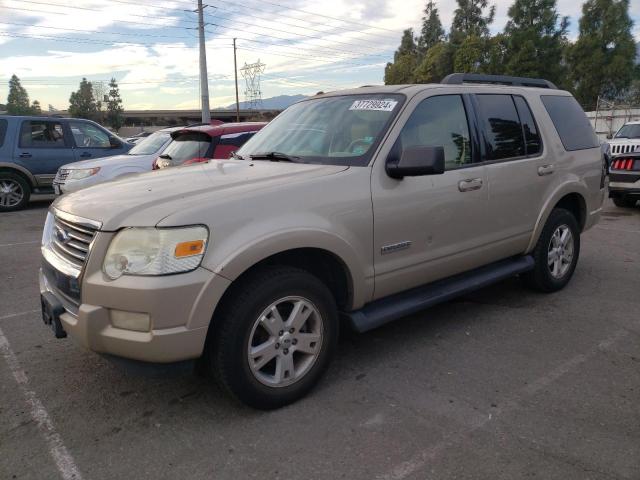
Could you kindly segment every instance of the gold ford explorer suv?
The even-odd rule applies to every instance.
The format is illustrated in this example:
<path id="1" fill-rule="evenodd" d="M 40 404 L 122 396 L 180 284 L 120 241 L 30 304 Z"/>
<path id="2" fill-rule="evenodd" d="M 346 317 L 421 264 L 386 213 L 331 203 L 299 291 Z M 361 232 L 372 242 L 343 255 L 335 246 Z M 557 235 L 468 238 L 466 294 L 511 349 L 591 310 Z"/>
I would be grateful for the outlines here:
<path id="1" fill-rule="evenodd" d="M 52 204 L 43 233 L 41 283 L 43 318 L 60 338 L 68 334 L 93 351 L 150 362 L 170 362 L 198 358 L 233 396 L 256 408 L 276 408 L 300 398 L 317 382 L 334 354 L 341 321 L 362 332 L 501 279 L 520 274 L 536 289 L 551 293 L 565 287 L 575 270 L 580 250 L 580 234 L 598 221 L 604 196 L 603 156 L 595 134 L 574 97 L 543 80 L 453 74 L 440 84 L 370 87 L 320 94 L 291 106 L 245 144 L 232 159 L 131 177 L 63 196 Z"/>

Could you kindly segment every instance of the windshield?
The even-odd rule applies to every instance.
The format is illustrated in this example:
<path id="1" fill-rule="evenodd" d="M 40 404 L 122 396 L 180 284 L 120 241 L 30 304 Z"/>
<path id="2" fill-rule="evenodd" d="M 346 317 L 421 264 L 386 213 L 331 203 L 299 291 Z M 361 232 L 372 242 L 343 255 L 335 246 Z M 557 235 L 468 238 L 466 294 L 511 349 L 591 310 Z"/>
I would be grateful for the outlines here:
<path id="1" fill-rule="evenodd" d="M 397 94 L 362 94 L 313 99 L 295 104 L 288 108 L 246 143 L 237 153 L 244 158 L 276 152 L 306 163 L 363 166 L 368 164 L 383 134 L 400 108 L 405 97 Z"/>
<path id="2" fill-rule="evenodd" d="M 197 132 L 189 132 L 181 134 L 174 139 L 162 153 L 162 157 L 169 161 L 169 165 L 179 165 L 188 160 L 196 158 L 203 158 L 208 157 L 209 152 L 209 148 L 211 144 L 211 137 L 205 133 Z"/>
<path id="3" fill-rule="evenodd" d="M 640 124 L 629 124 L 623 126 L 617 133 L 614 138 L 640 138 Z"/>
<path id="4" fill-rule="evenodd" d="M 150 155 L 156 153 L 165 143 L 170 137 L 169 133 L 165 132 L 155 132 L 149 136 L 139 141 L 128 153 L 130 155 Z"/>

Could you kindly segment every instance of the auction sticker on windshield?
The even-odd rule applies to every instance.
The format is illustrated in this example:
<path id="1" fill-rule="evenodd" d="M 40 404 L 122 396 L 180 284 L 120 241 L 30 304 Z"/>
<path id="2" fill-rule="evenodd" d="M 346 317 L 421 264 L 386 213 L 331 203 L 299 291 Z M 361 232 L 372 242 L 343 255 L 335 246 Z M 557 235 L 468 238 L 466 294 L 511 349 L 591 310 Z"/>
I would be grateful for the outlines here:
<path id="1" fill-rule="evenodd" d="M 392 112 L 398 102 L 394 100 L 386 100 L 367 99 L 363 100 L 358 100 L 354 101 L 349 110 L 353 110 L 384 111 Z"/>

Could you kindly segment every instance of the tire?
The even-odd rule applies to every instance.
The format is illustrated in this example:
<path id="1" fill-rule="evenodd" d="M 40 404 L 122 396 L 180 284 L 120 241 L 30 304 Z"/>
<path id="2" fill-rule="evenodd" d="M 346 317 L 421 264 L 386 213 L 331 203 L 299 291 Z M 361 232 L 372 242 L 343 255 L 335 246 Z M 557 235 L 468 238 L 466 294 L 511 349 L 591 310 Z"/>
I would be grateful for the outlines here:
<path id="1" fill-rule="evenodd" d="M 274 266 L 252 275 L 230 291 L 228 300 L 222 305 L 220 314 L 214 317 L 207 341 L 204 361 L 216 380 L 234 397 L 241 402 L 254 408 L 267 410 L 282 407 L 299 399 L 308 393 L 318 381 L 328 366 L 335 352 L 339 328 L 337 307 L 333 296 L 324 283 L 307 272 L 296 268 Z M 297 318 L 293 313 L 296 308 L 304 314 Z M 255 353 L 250 357 L 250 347 Z M 294 317 L 300 321 L 291 323 Z"/>
<path id="2" fill-rule="evenodd" d="M 8 171 L 0 171 L 0 212 L 4 212 L 20 210 L 24 208 L 28 204 L 31 193 L 31 188 L 27 181 L 19 174 Z"/>
<path id="3" fill-rule="evenodd" d="M 622 208 L 630 208 L 635 207 L 636 203 L 637 203 L 637 199 L 630 197 L 622 196 L 624 197 L 621 197 L 613 198 L 613 201 L 616 206 Z"/>
<path id="4" fill-rule="evenodd" d="M 580 250 L 580 232 L 577 221 L 571 212 L 561 208 L 557 208 L 552 211 L 546 223 L 535 247 L 533 253 L 535 264 L 533 269 L 524 276 L 525 280 L 530 287 L 543 292 L 555 292 L 565 287 L 572 277 L 578 261 Z M 567 243 L 562 245 L 562 249 L 558 250 L 561 239 L 565 232 L 569 232 L 571 237 L 567 238 Z M 555 256 L 555 262 L 550 256 Z"/>

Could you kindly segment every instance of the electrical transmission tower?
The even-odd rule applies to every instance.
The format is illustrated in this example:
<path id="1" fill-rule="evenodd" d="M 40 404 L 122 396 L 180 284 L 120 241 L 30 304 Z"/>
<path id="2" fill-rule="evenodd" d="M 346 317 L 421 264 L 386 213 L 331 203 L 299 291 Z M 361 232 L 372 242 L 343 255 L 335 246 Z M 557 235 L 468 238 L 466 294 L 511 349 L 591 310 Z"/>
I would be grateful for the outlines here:
<path id="1" fill-rule="evenodd" d="M 241 74 L 245 80 L 246 84 L 245 95 L 245 100 L 249 110 L 256 110 L 262 108 L 262 94 L 260 86 L 260 76 L 265 70 L 266 65 L 259 60 L 255 63 L 249 64 L 245 63 L 243 67 L 240 70 Z"/>

